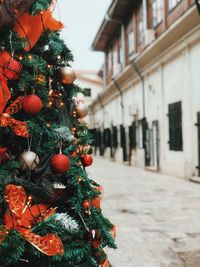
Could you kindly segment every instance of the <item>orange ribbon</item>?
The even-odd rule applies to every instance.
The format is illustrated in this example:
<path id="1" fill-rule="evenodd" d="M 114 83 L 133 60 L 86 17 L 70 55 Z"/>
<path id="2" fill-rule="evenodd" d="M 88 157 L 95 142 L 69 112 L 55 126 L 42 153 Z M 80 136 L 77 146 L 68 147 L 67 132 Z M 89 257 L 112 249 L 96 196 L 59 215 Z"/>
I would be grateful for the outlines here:
<path id="1" fill-rule="evenodd" d="M 5 128 L 6 127 L 10 127 L 14 133 L 18 136 L 24 137 L 28 137 L 31 135 L 28 133 L 28 129 L 27 124 L 28 123 L 13 119 L 10 115 L 10 114 L 14 114 L 18 112 L 22 107 L 22 101 L 24 97 L 20 96 L 12 103 L 0 117 L 0 126 Z"/>
<path id="2" fill-rule="evenodd" d="M 0 55 L 0 114 L 2 113 L 5 107 L 7 102 L 10 98 L 11 96 L 10 91 L 7 85 L 7 81 L 6 77 L 3 74 L 3 67 L 6 62 L 10 60 L 11 57 L 10 54 L 5 51 L 3 51 Z"/>
<path id="3" fill-rule="evenodd" d="M 42 11 L 41 14 L 35 16 L 31 16 L 28 12 L 23 14 L 19 19 L 15 22 L 13 30 L 18 33 L 21 37 L 26 38 L 28 39 L 28 43 L 24 49 L 28 52 L 32 48 L 33 48 L 39 39 L 42 34 L 45 30 L 49 29 L 53 31 L 59 30 L 63 28 L 63 24 L 52 17 L 52 14 L 50 10 L 45 10 L 47 11 Z"/>
<path id="4" fill-rule="evenodd" d="M 42 204 L 34 205 L 32 207 L 31 203 L 32 197 L 27 197 L 26 193 L 23 187 L 10 184 L 6 186 L 5 195 L 5 199 L 8 205 L 8 209 L 7 210 L 4 219 L 5 229 L 8 231 L 14 229 L 18 231 L 26 240 L 43 253 L 48 256 L 54 256 L 58 254 L 63 255 L 64 253 L 64 248 L 61 239 L 57 235 L 53 234 L 48 234 L 44 236 L 37 235 L 31 231 L 32 226 L 50 217 L 56 212 L 53 208 L 49 209 L 47 205 Z"/>
<path id="5" fill-rule="evenodd" d="M 27 129 L 27 124 L 28 123 L 13 119 L 8 113 L 3 113 L 0 117 L 0 126 L 5 128 L 6 127 L 10 127 L 14 133 L 18 136 L 24 137 L 28 137 L 30 136 Z"/>

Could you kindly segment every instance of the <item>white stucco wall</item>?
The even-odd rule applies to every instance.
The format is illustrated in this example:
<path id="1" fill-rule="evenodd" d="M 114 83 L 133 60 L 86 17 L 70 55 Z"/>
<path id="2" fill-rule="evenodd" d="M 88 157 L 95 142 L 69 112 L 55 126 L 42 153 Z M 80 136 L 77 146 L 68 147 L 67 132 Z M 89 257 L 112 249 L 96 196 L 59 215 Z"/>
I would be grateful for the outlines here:
<path id="1" fill-rule="evenodd" d="M 200 111 L 200 41 L 196 42 L 188 43 L 177 51 L 176 55 L 173 55 L 176 50 L 176 46 L 174 48 L 172 57 L 169 50 L 167 59 L 162 61 L 157 67 L 153 69 L 149 68 L 144 77 L 145 81 L 145 103 L 146 117 L 150 127 L 153 121 L 159 120 L 159 136 L 160 144 L 159 148 L 160 154 L 160 171 L 164 173 L 186 178 L 197 175 L 198 155 L 197 128 L 195 124 L 197 121 L 197 112 Z M 183 151 L 170 151 L 168 142 L 169 140 L 168 109 L 168 105 L 178 101 L 182 101 L 183 147 Z M 137 105 L 138 110 L 137 119 L 143 118 L 142 99 L 142 88 L 140 80 L 135 84 L 130 84 L 129 88 L 125 90 L 123 95 L 124 101 L 124 126 L 127 127 L 133 122 L 134 118 L 130 113 L 130 105 Z M 100 108 L 94 113 L 95 121 L 98 125 L 103 125 L 103 118 L 105 118 L 104 123 L 104 128 L 109 127 L 112 125 L 118 126 L 122 123 L 122 119 L 120 101 L 120 95 L 105 105 L 104 110 L 105 113 L 103 117 L 103 110 Z M 144 150 L 138 147 L 132 154 L 132 164 L 140 167 L 144 167 Z M 122 150 L 119 148 L 116 155 L 116 160 L 122 161 Z M 106 156 L 109 157 L 109 151 Z"/>

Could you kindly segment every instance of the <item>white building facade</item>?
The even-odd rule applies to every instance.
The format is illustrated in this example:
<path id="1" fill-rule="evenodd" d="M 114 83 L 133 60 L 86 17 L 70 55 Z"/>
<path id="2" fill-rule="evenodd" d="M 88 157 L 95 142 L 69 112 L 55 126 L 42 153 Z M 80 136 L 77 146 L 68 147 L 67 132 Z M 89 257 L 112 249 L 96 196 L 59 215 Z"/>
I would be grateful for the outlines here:
<path id="1" fill-rule="evenodd" d="M 93 43 L 93 49 L 105 52 L 104 89 L 92 103 L 92 128 L 94 128 L 96 153 L 108 158 L 151 170 L 186 178 L 200 176 L 200 18 L 195 5 L 189 1 L 155 0 L 151 1 L 145 0 L 136 4 L 131 1 L 119 0 L 112 3 Z"/>

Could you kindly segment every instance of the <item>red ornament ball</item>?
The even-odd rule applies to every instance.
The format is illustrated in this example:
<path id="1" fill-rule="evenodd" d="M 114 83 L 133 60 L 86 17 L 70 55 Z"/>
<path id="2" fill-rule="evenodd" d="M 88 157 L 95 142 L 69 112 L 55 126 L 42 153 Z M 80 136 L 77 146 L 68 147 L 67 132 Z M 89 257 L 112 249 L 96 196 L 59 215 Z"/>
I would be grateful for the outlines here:
<path id="1" fill-rule="evenodd" d="M 86 167 L 90 166 L 91 164 L 92 166 L 93 160 L 93 159 L 91 155 L 85 154 L 82 158 L 82 164 Z"/>
<path id="2" fill-rule="evenodd" d="M 39 113 L 42 108 L 42 102 L 40 98 L 36 95 L 34 94 L 29 95 L 25 96 L 22 102 L 22 107 L 25 112 L 29 114 L 35 114 Z"/>
<path id="3" fill-rule="evenodd" d="M 59 174 L 61 174 L 69 170 L 70 168 L 70 161 L 68 157 L 66 155 L 62 154 L 57 154 L 52 157 L 50 162 L 52 170 L 56 173 Z"/>
<path id="4" fill-rule="evenodd" d="M 89 209 L 91 205 L 90 204 L 89 200 L 84 200 L 82 204 L 84 209 Z"/>
<path id="5" fill-rule="evenodd" d="M 3 68 L 3 72 L 7 79 L 11 80 L 15 80 L 19 79 L 21 71 L 22 71 L 22 67 L 21 63 L 20 63 L 12 58 L 4 64 Z"/>

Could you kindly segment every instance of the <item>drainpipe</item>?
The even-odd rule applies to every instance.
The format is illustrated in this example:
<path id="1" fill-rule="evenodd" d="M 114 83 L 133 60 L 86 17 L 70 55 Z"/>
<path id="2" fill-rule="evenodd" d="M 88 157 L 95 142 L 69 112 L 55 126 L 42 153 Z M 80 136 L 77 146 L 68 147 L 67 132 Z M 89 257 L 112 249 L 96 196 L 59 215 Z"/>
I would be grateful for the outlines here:
<path id="1" fill-rule="evenodd" d="M 123 92 L 121 88 L 117 82 L 115 78 L 116 77 L 112 77 L 112 79 L 114 83 L 117 90 L 119 91 L 121 99 L 120 103 L 122 111 L 122 123 L 124 126 L 124 107 L 123 96 Z"/>
<path id="2" fill-rule="evenodd" d="M 144 78 L 140 70 L 134 60 L 131 62 L 133 67 L 138 75 L 141 81 L 142 87 L 142 106 L 143 114 L 143 118 L 146 118 L 145 102 L 145 91 Z"/>

